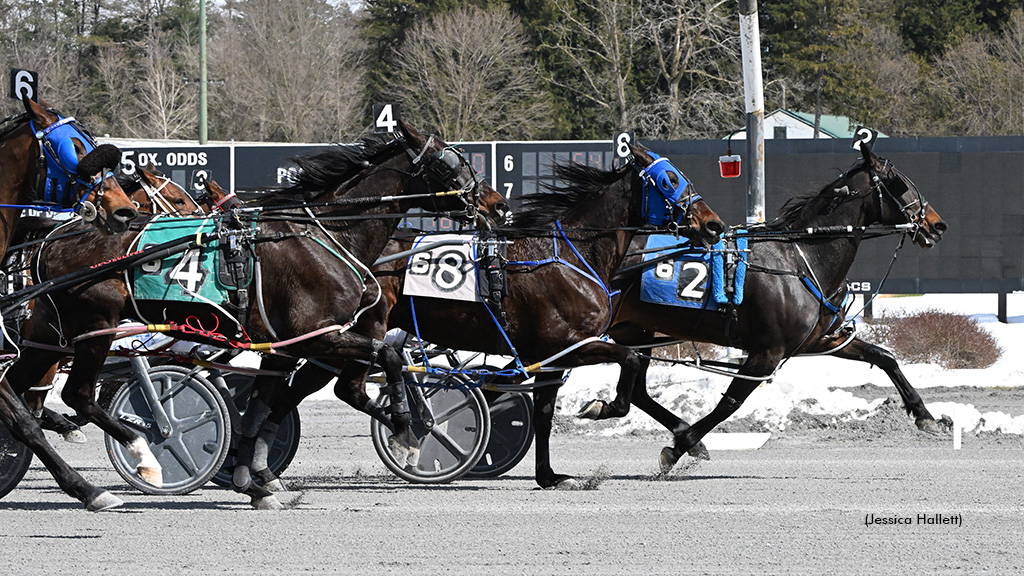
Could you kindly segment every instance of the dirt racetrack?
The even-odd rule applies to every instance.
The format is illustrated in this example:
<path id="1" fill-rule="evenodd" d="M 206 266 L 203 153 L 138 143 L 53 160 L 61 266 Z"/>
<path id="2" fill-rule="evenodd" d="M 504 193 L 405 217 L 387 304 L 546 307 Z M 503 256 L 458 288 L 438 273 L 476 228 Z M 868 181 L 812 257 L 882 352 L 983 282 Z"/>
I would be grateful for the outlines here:
<path id="1" fill-rule="evenodd" d="M 601 436 L 583 424 L 563 421 L 552 441 L 555 471 L 577 474 L 593 489 L 578 491 L 543 491 L 534 488 L 532 453 L 515 470 L 495 480 L 461 480 L 446 486 L 412 486 L 388 474 L 371 447 L 366 418 L 337 402 L 319 400 L 302 405 L 303 443 L 288 473 L 290 509 L 273 513 L 250 510 L 246 498 L 212 485 L 184 497 L 152 497 L 129 490 L 106 461 L 99 430 L 90 426 L 88 445 L 57 444 L 59 450 L 91 480 L 115 491 L 127 504 L 111 513 L 90 514 L 58 490 L 49 475 L 36 462 L 20 486 L 0 502 L 0 574 L 193 574 L 197 573 L 498 574 L 1019 574 L 1024 572 L 1024 516 L 1021 505 L 1022 438 L 1011 434 L 964 434 L 962 451 L 953 451 L 951 439 L 922 435 L 898 409 L 883 410 L 872 420 L 852 424 L 797 423 L 756 451 L 718 451 L 706 462 L 683 461 L 666 479 L 655 476 L 658 451 L 667 441 L 666 435 Z M 968 389 L 958 394 L 978 394 L 977 402 L 999 403 L 985 389 Z M 1020 403 L 1016 392 L 1005 390 L 1008 404 Z"/>

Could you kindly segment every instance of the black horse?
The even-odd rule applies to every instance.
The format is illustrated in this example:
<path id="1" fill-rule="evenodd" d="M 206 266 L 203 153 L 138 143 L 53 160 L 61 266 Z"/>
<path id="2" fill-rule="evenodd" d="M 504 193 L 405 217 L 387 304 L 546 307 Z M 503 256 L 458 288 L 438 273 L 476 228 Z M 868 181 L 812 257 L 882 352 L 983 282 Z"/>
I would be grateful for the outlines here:
<path id="1" fill-rule="evenodd" d="M 939 241 L 947 227 L 914 184 L 887 161 L 874 155 L 866 145 L 861 147 L 862 161 L 812 196 L 790 199 L 779 218 L 765 226 L 748 229 L 749 254 L 742 302 L 726 313 L 644 302 L 640 296 L 641 259 L 638 254 L 625 259 L 622 272 L 612 284 L 622 291 L 614 323 L 608 333 L 619 343 L 640 346 L 652 343 L 657 332 L 676 338 L 741 348 L 749 354 L 719 404 L 712 412 L 691 426 L 654 401 L 646 390 L 646 372 L 650 360 L 643 361 L 631 402 L 663 425 L 674 434 L 674 445 L 661 451 L 661 469 L 667 473 L 683 454 L 694 449 L 695 456 L 703 447 L 700 441 L 713 428 L 734 413 L 759 384 L 770 378 L 785 360 L 798 354 L 830 352 L 838 357 L 868 362 L 886 370 L 920 429 L 937 434 L 938 427 L 916 391 L 900 371 L 893 354 L 839 329 L 843 319 L 842 303 L 847 294 L 846 277 L 869 224 L 902 225 L 916 244 L 927 248 Z M 594 401 L 581 411 L 581 416 L 599 419 L 611 416 L 602 401 Z M 632 249 L 637 253 L 643 246 L 634 241 Z"/>
<path id="2" fill-rule="evenodd" d="M 111 145 L 96 146 L 89 137 L 76 126 L 73 118 L 65 118 L 55 111 L 25 98 L 25 113 L 9 117 L 0 123 L 0 214 L 0 260 L 6 255 L 22 207 L 40 201 L 53 201 L 66 208 L 72 207 L 104 234 L 123 232 L 136 214 L 135 209 L 110 172 L 120 162 L 120 152 Z M 48 443 L 39 426 L 5 378 L 0 381 L 0 420 L 16 439 L 27 445 L 43 463 L 66 492 L 85 504 L 89 510 L 97 511 L 119 506 L 121 501 L 106 491 L 91 484 L 64 462 Z M 5 482 L 0 484 L 13 487 L 16 482 Z"/>
<path id="3" fill-rule="evenodd" d="M 67 354 L 51 346 L 65 340 L 74 344 L 74 362 L 61 396 L 66 403 L 127 447 L 137 460 L 140 477 L 157 486 L 161 481 L 161 470 L 144 437 L 102 410 L 95 400 L 95 383 L 113 338 L 124 333 L 116 328 L 121 318 L 135 318 L 180 338 L 221 345 L 266 351 L 265 366 L 276 371 L 288 371 L 302 357 L 342 363 L 345 359 L 378 357 L 392 382 L 401 382 L 401 360 L 397 352 L 352 328 L 366 306 L 361 303 L 364 292 L 376 290 L 369 270 L 407 209 L 420 207 L 470 222 L 498 216 L 508 209 L 503 198 L 482 182 L 457 150 L 402 123 L 398 136 L 372 136 L 353 147 L 333 147 L 311 157 L 296 159 L 299 170 L 294 186 L 255 202 L 251 208 L 224 218 L 242 226 L 218 233 L 226 244 L 232 237 L 244 251 L 247 244 L 255 260 L 251 267 L 252 293 L 237 290 L 216 310 L 204 304 L 133 299 L 124 274 L 113 272 L 38 300 L 26 328 L 26 350 L 8 374 L 16 392 L 37 383 L 47 369 Z M 72 273 L 90 264 L 123 257 L 133 247 L 139 233 L 131 232 L 122 239 L 98 241 L 88 235 L 49 243 L 39 250 L 37 283 Z M 246 462 L 253 454 L 256 434 L 283 379 L 260 377 L 248 406 L 235 476 L 236 488 L 250 495 L 258 507 L 279 507 L 275 497 L 252 482 Z M 415 449 L 408 413 L 393 413 L 397 444 Z M 395 404 L 404 404 L 404 386 L 396 386 Z M 166 274 L 157 270 L 157 277 L 175 279 L 171 267 Z"/>
<path id="4" fill-rule="evenodd" d="M 657 155 L 636 149 L 634 166 L 608 171 L 582 165 L 556 166 L 557 176 L 564 183 L 548 192 L 522 198 L 513 228 L 499 230 L 510 243 L 503 257 L 507 262 L 507 292 L 484 303 L 436 298 L 402 296 L 408 260 L 401 258 L 375 268 L 386 297 L 373 313 L 364 317 L 368 331 L 382 337 L 388 327 L 400 327 L 442 347 L 491 353 L 515 352 L 519 364 L 508 368 L 532 373 L 546 359 L 565 353 L 544 368 L 565 368 L 602 363 L 618 363 L 621 371 L 612 407 L 626 413 L 639 360 L 627 347 L 600 338 L 613 316 L 608 284 L 635 234 L 655 230 L 644 217 L 671 219 L 663 195 L 674 194 L 681 212 L 679 231 L 702 243 L 714 243 L 726 226 L 680 174 Z M 558 386 L 550 385 L 534 389 L 537 464 L 536 482 L 544 488 L 578 485 L 571 476 L 554 473 L 549 463 L 549 439 Z M 366 364 L 348 363 L 339 374 L 335 392 L 345 402 L 387 423 L 384 410 L 365 392 Z M 279 421 L 309 394 L 323 386 L 335 373 L 310 365 L 297 374 L 287 396 L 274 406 L 270 421 Z M 401 253 L 413 247 L 410 241 L 393 240 L 384 255 Z M 480 261 L 480 274 L 495 269 L 496 260 Z M 476 250 L 484 260 L 484 244 Z"/>

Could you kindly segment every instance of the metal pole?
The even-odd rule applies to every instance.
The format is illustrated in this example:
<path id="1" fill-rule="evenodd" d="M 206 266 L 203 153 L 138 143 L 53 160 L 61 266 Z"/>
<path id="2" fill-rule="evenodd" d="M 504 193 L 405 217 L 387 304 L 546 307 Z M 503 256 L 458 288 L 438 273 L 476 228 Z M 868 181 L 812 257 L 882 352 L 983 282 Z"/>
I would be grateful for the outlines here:
<path id="1" fill-rule="evenodd" d="M 207 19 L 206 12 L 206 0 L 200 0 L 200 67 L 199 90 L 199 119 L 198 117 L 199 128 L 198 141 L 201 146 L 207 144 L 207 137 L 208 133 L 207 126 L 207 71 L 206 38 Z"/>
<path id="2" fill-rule="evenodd" d="M 747 224 L 763 223 L 765 219 L 764 172 L 764 105 L 759 24 L 756 0 L 739 0 L 740 24 L 745 100 L 747 153 L 746 157 L 748 186 L 747 191 Z"/>

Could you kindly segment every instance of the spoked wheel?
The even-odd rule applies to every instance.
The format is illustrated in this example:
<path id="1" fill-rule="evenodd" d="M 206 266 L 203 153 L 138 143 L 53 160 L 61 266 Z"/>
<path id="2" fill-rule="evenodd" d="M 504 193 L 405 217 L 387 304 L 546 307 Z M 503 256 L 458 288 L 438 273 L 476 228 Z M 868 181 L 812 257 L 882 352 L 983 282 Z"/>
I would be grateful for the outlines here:
<path id="1" fill-rule="evenodd" d="M 17 486 L 29 469 L 33 455 L 28 447 L 14 438 L 5 426 L 0 425 L 0 498 L 2 498 Z"/>
<path id="2" fill-rule="evenodd" d="M 388 446 L 388 438 L 392 432 L 388 426 L 375 419 L 371 420 L 370 432 L 374 447 L 382 461 L 394 474 L 412 483 L 437 484 L 450 482 L 462 476 L 476 464 L 487 445 L 490 431 L 490 417 L 485 398 L 479 389 L 462 389 L 435 387 L 415 389 L 407 384 L 407 388 L 413 423 L 413 430 L 420 444 L 420 458 L 415 466 L 399 462 Z M 389 397 L 383 393 L 378 400 L 384 406 L 389 405 Z"/>
<path id="3" fill-rule="evenodd" d="M 229 412 L 223 398 L 214 386 L 199 374 L 181 366 L 158 366 L 147 371 L 157 395 L 171 425 L 169 437 L 162 434 L 154 416 L 154 412 L 138 376 L 134 376 L 119 389 L 113 397 L 108 411 L 123 424 L 146 438 L 152 451 L 163 468 L 163 486 L 156 487 L 143 480 L 136 472 L 137 461 L 126 448 L 106 434 L 105 443 L 109 457 L 116 471 L 130 484 L 145 493 L 167 495 L 186 494 L 204 485 L 221 467 L 227 455 L 231 436 Z"/>
<path id="4" fill-rule="evenodd" d="M 275 440 L 268 455 L 268 468 L 275 476 L 279 476 L 285 471 L 292 461 L 297 451 L 301 434 L 301 424 L 297 407 L 286 415 L 279 426 Z M 232 400 L 240 413 L 243 414 L 252 391 L 254 377 L 240 374 L 227 374 L 225 378 Z M 212 481 L 216 484 L 223 487 L 231 487 L 233 470 L 237 451 L 238 436 L 233 436 L 227 457 L 221 469 L 213 476 Z"/>
<path id="5" fill-rule="evenodd" d="M 476 478 L 493 478 L 511 470 L 526 456 L 532 444 L 534 433 L 532 424 L 533 402 L 529 394 L 518 392 L 507 392 L 503 393 L 487 393 L 491 425 L 489 441 L 483 454 L 475 466 L 467 472 L 466 476 Z"/>

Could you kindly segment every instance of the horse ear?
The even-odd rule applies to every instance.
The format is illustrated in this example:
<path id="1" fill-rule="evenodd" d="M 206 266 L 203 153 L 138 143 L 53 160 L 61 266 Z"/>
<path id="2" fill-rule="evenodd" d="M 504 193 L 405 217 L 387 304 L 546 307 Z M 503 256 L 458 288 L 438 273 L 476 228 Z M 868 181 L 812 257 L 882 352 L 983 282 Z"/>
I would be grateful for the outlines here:
<path id="1" fill-rule="evenodd" d="M 881 165 L 881 160 L 875 155 L 871 149 L 870 145 L 865 143 L 861 143 L 860 148 L 861 153 L 864 160 L 866 164 L 877 167 Z"/>
<path id="2" fill-rule="evenodd" d="M 425 140 L 425 136 L 413 127 L 403 119 L 399 118 L 397 121 L 400 129 L 404 136 L 413 141 L 418 142 Z"/>
<path id="3" fill-rule="evenodd" d="M 653 162 L 653 158 L 648 154 L 649 150 L 638 143 L 636 144 L 630 143 L 629 146 L 632 154 L 642 165 L 646 166 Z"/>
<path id="4" fill-rule="evenodd" d="M 58 121 L 57 117 L 46 110 L 47 102 L 38 103 L 30 99 L 26 98 L 22 100 L 27 113 L 37 124 L 37 129 L 46 128 Z"/>

